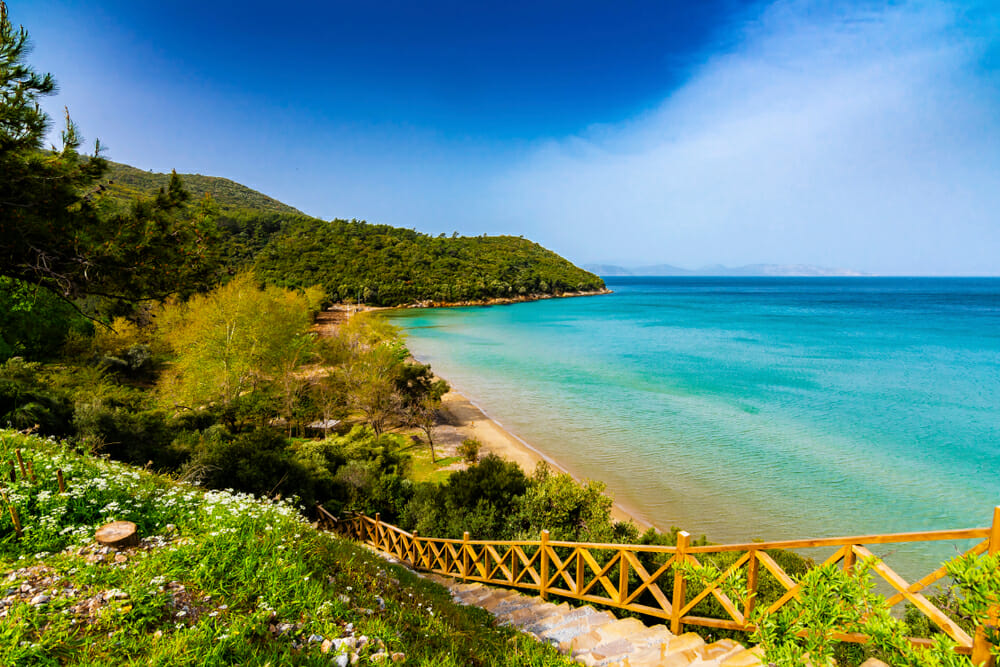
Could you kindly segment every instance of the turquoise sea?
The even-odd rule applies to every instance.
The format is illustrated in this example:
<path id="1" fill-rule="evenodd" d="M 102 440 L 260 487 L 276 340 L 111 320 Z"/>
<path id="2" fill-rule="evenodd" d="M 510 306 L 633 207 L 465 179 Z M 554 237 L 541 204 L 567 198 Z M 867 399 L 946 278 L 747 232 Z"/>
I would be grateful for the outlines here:
<path id="1" fill-rule="evenodd" d="M 613 295 L 552 300 L 503 306 L 393 312 L 392 321 L 406 329 L 409 348 L 497 421 L 578 476 L 604 481 L 617 500 L 661 528 L 675 525 L 717 541 L 795 538 L 985 526 L 1000 498 L 1000 279 L 820 278 L 608 278 Z M 901 551 L 903 569 L 922 568 L 954 552 L 955 544 Z"/>

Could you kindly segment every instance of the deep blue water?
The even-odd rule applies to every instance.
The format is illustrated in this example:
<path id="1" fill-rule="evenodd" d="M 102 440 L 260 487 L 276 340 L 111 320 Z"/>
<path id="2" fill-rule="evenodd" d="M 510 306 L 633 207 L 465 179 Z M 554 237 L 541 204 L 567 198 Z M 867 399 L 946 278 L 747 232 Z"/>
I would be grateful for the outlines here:
<path id="1" fill-rule="evenodd" d="M 618 500 L 661 527 L 676 525 L 716 541 L 809 537 L 988 525 L 993 505 L 1000 504 L 1000 279 L 608 278 L 613 295 L 490 307 L 403 311 L 391 317 L 408 331 L 410 349 L 508 428 L 580 476 L 603 480 Z M 924 565 L 954 549 L 952 545 L 901 556 L 912 565 Z"/>

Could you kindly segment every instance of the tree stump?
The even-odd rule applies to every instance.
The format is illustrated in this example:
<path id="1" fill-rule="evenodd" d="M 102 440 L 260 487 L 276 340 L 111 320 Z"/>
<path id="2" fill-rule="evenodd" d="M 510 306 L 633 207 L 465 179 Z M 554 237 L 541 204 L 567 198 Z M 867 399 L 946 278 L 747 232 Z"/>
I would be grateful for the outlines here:
<path id="1" fill-rule="evenodd" d="M 105 525 L 98 529 L 95 534 L 95 538 L 97 542 L 103 545 L 115 548 L 124 548 L 138 546 L 140 541 L 137 532 L 137 528 L 134 523 L 127 521 L 117 521 Z"/>

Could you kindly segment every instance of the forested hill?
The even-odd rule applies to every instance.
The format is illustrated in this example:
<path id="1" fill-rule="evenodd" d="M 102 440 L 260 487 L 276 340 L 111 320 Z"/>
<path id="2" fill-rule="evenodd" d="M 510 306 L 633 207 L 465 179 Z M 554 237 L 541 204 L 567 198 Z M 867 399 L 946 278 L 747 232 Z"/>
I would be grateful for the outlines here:
<path id="1" fill-rule="evenodd" d="M 432 236 L 409 229 L 344 220 L 325 221 L 310 217 L 279 201 L 227 179 L 194 175 L 180 175 L 185 189 L 192 193 L 191 206 L 196 207 L 207 192 L 218 206 L 214 215 L 219 227 L 218 251 L 228 272 L 250 267 L 268 283 L 289 287 L 323 286 L 330 301 L 361 301 L 369 305 L 392 306 L 419 302 L 452 303 L 527 299 L 570 292 L 589 292 L 604 289 L 603 280 L 530 240 L 511 236 Z M 124 203 L 137 194 L 151 195 L 167 185 L 171 175 L 143 171 L 127 165 L 113 163 L 104 181 L 107 195 Z"/>
<path id="2" fill-rule="evenodd" d="M 191 193 L 194 200 L 200 200 L 205 194 L 209 194 L 223 211 L 228 211 L 244 209 L 301 215 L 301 211 L 241 184 L 225 178 L 208 176 L 197 174 L 180 174 L 186 189 Z M 150 195 L 167 186 L 171 175 L 146 171 L 121 163 L 109 162 L 109 169 L 102 182 L 108 193 L 112 198 L 126 203 L 131 201 L 138 195 Z"/>
<path id="3" fill-rule="evenodd" d="M 425 301 L 442 303 L 527 298 L 534 296 L 599 290 L 604 288 L 604 281 L 534 242 L 514 236 L 448 237 L 442 235 L 434 237 L 411 230 L 364 223 L 359 221 L 298 219 L 284 225 L 255 256 L 255 266 L 260 277 L 277 285 L 303 287 L 320 283 L 332 300 L 358 300 L 375 305 L 395 305 Z"/>

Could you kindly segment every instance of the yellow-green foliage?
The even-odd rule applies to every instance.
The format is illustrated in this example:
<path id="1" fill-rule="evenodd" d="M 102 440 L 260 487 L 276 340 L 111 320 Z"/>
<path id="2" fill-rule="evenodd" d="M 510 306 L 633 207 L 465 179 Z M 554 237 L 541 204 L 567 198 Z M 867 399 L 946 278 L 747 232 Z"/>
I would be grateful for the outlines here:
<path id="1" fill-rule="evenodd" d="M 117 356 L 122 352 L 136 345 L 149 344 L 151 340 L 150 331 L 141 329 L 135 322 L 123 317 L 115 317 L 108 327 L 100 326 L 95 328 L 94 335 L 90 342 L 91 352 L 95 357 L 108 356 Z"/>
<path id="2" fill-rule="evenodd" d="M 299 357 L 301 351 L 297 342 L 307 335 L 319 299 L 316 290 L 299 291 L 270 287 L 261 288 L 253 274 L 243 273 L 209 293 L 194 296 L 186 303 L 171 302 L 166 305 L 158 323 L 159 336 L 176 354 L 174 362 L 164 375 L 160 388 L 161 401 L 167 406 L 182 405 L 192 407 L 212 403 L 229 404 L 241 394 L 254 388 L 263 378 L 280 371 L 291 356 Z"/>

